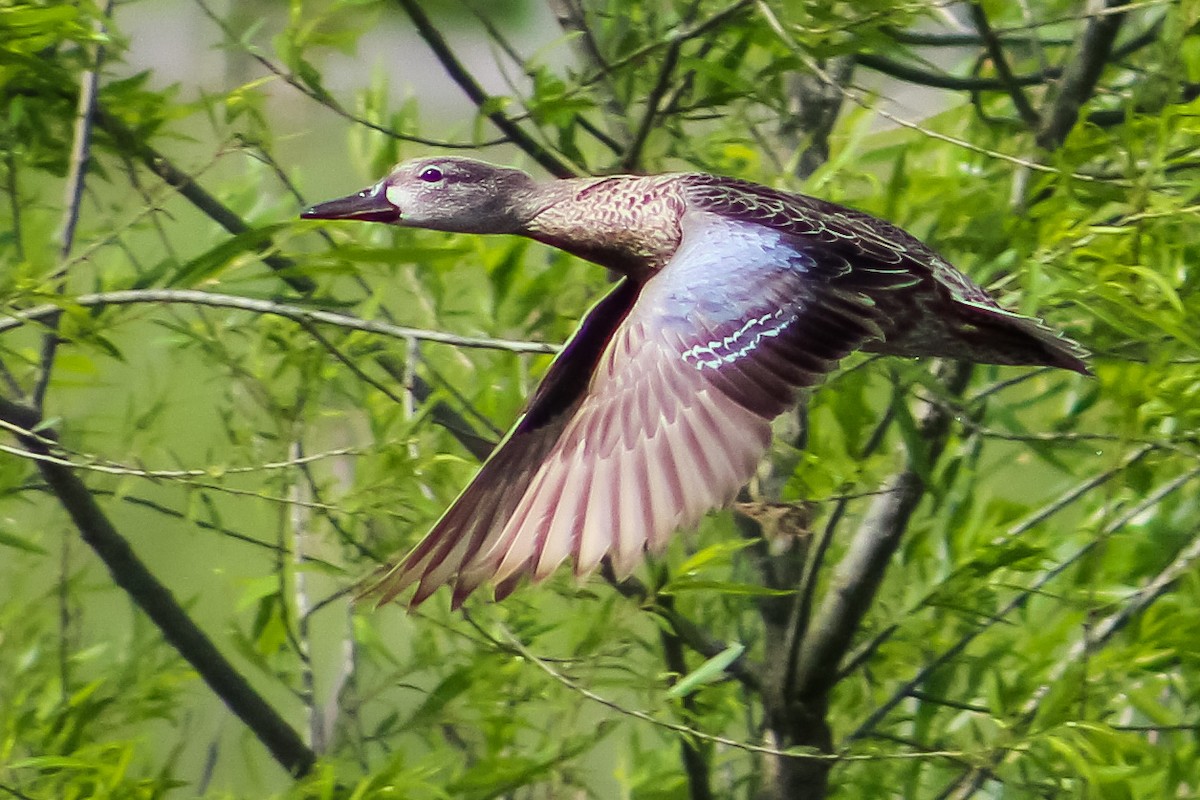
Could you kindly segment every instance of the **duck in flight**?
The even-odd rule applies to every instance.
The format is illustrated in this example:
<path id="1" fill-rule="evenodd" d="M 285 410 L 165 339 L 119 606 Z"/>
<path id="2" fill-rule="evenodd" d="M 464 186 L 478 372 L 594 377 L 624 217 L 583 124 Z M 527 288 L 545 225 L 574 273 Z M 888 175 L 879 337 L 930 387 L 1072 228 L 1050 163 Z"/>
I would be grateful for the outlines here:
<path id="1" fill-rule="evenodd" d="M 936 356 L 1007 365 L 1053 366 L 1088 374 L 1081 348 L 1033 319 L 1010 312 L 934 251 L 895 225 L 836 204 L 731 178 L 695 173 L 536 181 L 525 172 L 462 157 L 408 160 L 369 189 L 304 210 L 306 219 L 366 221 L 453 232 L 525 235 L 613 270 L 623 277 L 586 315 L 503 440 L 474 478 L 414 550 L 382 571 L 367 592 L 385 604 L 415 584 L 409 604 L 416 607 L 442 585 L 452 585 L 454 607 L 485 582 L 503 599 L 525 577 L 542 580 L 570 557 L 577 575 L 589 574 L 607 556 L 617 577 L 629 575 L 647 551 L 659 554 L 677 529 L 693 527 L 707 511 L 731 502 L 770 444 L 771 422 L 855 349 L 908 357 Z"/>

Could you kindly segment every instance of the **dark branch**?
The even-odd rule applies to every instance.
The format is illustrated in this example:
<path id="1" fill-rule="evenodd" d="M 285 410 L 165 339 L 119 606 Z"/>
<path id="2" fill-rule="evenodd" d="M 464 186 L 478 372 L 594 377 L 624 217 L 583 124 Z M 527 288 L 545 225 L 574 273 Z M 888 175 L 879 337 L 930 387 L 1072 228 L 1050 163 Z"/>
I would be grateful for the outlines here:
<path id="1" fill-rule="evenodd" d="M 979 34 L 967 33 L 935 33 L 896 29 L 887 29 L 886 34 L 900 44 L 928 47 L 954 47 L 977 46 L 984 44 Z M 1023 35 L 1011 33 L 1007 34 L 999 33 L 999 37 L 1003 43 L 1043 46 L 1064 46 L 1072 44 L 1073 39 L 1046 38 L 1044 39 L 1031 34 Z"/>
<path id="2" fill-rule="evenodd" d="M 961 91 L 1007 91 L 1009 87 L 1001 80 L 993 78 L 971 77 L 961 77 L 923 69 L 871 53 L 857 55 L 857 62 L 863 66 L 904 81 L 930 87 Z M 1011 76 L 1012 85 L 1019 87 L 1038 85 L 1043 84 L 1058 76 L 1058 71 L 1050 70 L 1045 73 Z"/>
<path id="3" fill-rule="evenodd" d="M 1042 124 L 1037 134 L 1037 144 L 1048 150 L 1055 150 L 1063 143 L 1078 118 L 1080 109 L 1091 97 L 1110 55 L 1124 16 L 1124 12 L 1100 14 L 1087 20 L 1065 68 L 1057 90 L 1042 113 Z M 1113 9 L 1122 5 L 1122 0 L 1105 0 L 1105 9 Z"/>
<path id="4" fill-rule="evenodd" d="M 207 216 L 233 235 L 247 233 L 252 229 L 241 218 L 204 189 L 187 173 L 175 166 L 172 162 L 103 108 L 98 106 L 95 116 L 97 125 L 109 135 L 120 149 L 136 157 L 150 171 L 176 190 Z M 265 254 L 261 258 L 290 288 L 302 295 L 311 295 L 317 288 L 316 283 L 300 272 L 295 262 L 282 256 Z M 272 246 L 268 240 L 259 247 L 261 253 Z"/>
<path id="5" fill-rule="evenodd" d="M 293 776 L 299 777 L 309 773 L 316 757 L 297 733 L 250 685 L 187 614 L 167 588 L 158 581 L 108 519 L 88 488 L 68 467 L 39 458 L 37 465 L 45 481 L 71 518 L 82 538 L 104 562 L 116 582 L 151 619 L 166 639 L 196 670 L 209 687 L 267 748 L 278 763 Z M 34 410 L 0 398 L 0 418 L 26 430 L 36 429 L 41 423 L 40 415 Z M 44 429 L 36 436 L 19 437 L 24 447 L 41 455 L 51 455 L 51 448 L 44 442 L 54 434 Z"/>
<path id="6" fill-rule="evenodd" d="M 660 617 L 670 626 L 673 633 L 693 650 L 706 658 L 711 658 L 726 651 L 729 645 L 713 637 L 706 631 L 674 609 L 673 605 L 656 603 L 648 609 Z M 634 576 L 617 581 L 608 561 L 601 563 L 601 575 L 622 596 L 643 604 L 653 602 L 653 597 L 648 587 Z M 759 692 L 762 685 L 759 667 L 744 654 L 727 666 L 724 671 L 751 691 Z"/>
<path id="7" fill-rule="evenodd" d="M 1015 80 L 999 37 L 993 30 L 981 5 L 977 2 L 968 4 L 972 19 L 986 47 L 1000 81 L 1011 98 L 1021 119 L 1031 129 L 1036 129 L 1040 121 L 1039 117 L 1022 90 Z"/>
<path id="8" fill-rule="evenodd" d="M 668 88 L 677 63 L 682 45 L 684 40 L 677 38 L 671 41 L 660 66 L 657 79 L 646 99 L 642 117 L 621 163 L 623 171 L 635 170 L 640 160 L 641 153 L 659 115 L 659 106 Z M 683 20 L 682 24 L 687 24 L 691 20 Z M 695 10 L 696 4 L 692 3 L 691 9 Z"/>
<path id="9" fill-rule="evenodd" d="M 710 783 L 709 766 L 708 758 L 701 743 L 688 737 L 681 737 L 680 744 L 681 758 L 689 786 L 689 793 L 691 800 L 710 800 L 714 797 Z M 659 631 L 664 653 L 664 658 L 667 668 L 672 675 L 669 681 L 672 685 L 687 673 L 682 641 L 677 634 L 664 629 Z M 694 697 L 690 694 L 683 696 L 681 703 L 687 716 L 687 724 L 694 724 L 697 713 L 697 705 Z M 674 611 L 673 598 L 663 598 L 660 602 L 664 608 Z"/>
<path id="10" fill-rule="evenodd" d="M 924 495 L 926 486 L 914 456 L 908 467 L 896 475 L 889 487 L 890 491 L 876 499 L 837 569 L 828 593 L 810 625 L 800 651 L 791 685 L 795 687 L 795 696 L 800 699 L 822 696 L 836 681 L 840 664 L 862 619 L 874 597 L 892 555 L 900 543 L 912 514 Z M 935 462 L 949 435 L 952 414 L 938 405 L 928 405 L 921 418 L 919 440 L 925 443 L 924 463 L 930 465 Z M 971 370 L 970 364 L 953 363 L 946 368 L 944 381 L 950 395 L 960 394 L 967 384 Z"/>
<path id="11" fill-rule="evenodd" d="M 526 132 L 499 110 L 483 110 L 491 98 L 456 57 L 438 28 L 434 25 L 416 0 L 396 0 L 412 21 L 419 34 L 436 56 L 448 74 L 495 126 L 549 173 L 559 178 L 576 177 L 576 171 L 536 141 Z"/>

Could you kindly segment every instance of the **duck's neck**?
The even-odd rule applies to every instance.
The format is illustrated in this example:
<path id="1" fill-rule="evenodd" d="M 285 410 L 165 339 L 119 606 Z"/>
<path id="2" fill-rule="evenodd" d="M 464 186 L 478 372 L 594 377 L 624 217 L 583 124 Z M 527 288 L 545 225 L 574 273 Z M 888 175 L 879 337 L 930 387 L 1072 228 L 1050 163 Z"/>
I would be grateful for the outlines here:
<path id="1" fill-rule="evenodd" d="M 552 181 L 540 184 L 529 198 L 531 215 L 519 233 L 643 281 L 660 268 L 674 253 L 680 239 L 680 222 L 684 205 L 675 176 L 616 176 Z"/>

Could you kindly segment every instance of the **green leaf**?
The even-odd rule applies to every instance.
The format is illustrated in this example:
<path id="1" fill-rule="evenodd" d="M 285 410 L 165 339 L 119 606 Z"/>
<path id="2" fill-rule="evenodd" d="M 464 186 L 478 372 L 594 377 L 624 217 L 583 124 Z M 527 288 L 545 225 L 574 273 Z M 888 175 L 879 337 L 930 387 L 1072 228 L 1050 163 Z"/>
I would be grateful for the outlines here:
<path id="1" fill-rule="evenodd" d="M 269 244 L 276 233 L 291 226 L 291 223 L 278 223 L 249 230 L 222 240 L 219 244 L 187 262 L 168 282 L 169 287 L 190 288 L 217 277 L 240 257 L 251 253 L 257 257 L 259 251 Z"/>
<path id="2" fill-rule="evenodd" d="M 745 646 L 740 643 L 734 643 L 721 652 L 708 659 L 697 668 L 683 677 L 668 690 L 667 696 L 673 698 L 681 698 L 691 693 L 701 686 L 724 678 L 726 668 L 739 658 L 745 652 Z"/>
<path id="3" fill-rule="evenodd" d="M 46 555 L 47 551 L 39 545 L 22 536 L 0 528 L 0 546 L 5 546 L 31 553 L 42 555 Z"/>

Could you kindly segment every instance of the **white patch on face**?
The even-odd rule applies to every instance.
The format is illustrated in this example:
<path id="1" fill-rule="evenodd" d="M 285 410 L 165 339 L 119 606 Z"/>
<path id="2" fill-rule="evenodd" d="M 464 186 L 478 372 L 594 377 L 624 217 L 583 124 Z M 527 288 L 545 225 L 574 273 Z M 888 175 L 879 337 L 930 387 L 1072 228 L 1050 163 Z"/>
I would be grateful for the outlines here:
<path id="1" fill-rule="evenodd" d="M 732 363 L 753 353 L 764 338 L 773 338 L 778 336 L 797 320 L 795 313 L 785 309 L 779 309 L 748 321 L 730 335 L 701 344 L 695 345 L 681 354 L 682 359 L 699 370 L 706 368 L 718 369 L 721 365 Z"/>
<path id="2" fill-rule="evenodd" d="M 398 209 L 402 209 L 402 191 L 400 187 L 393 185 L 388 185 L 384 191 L 384 196 L 389 203 Z"/>

